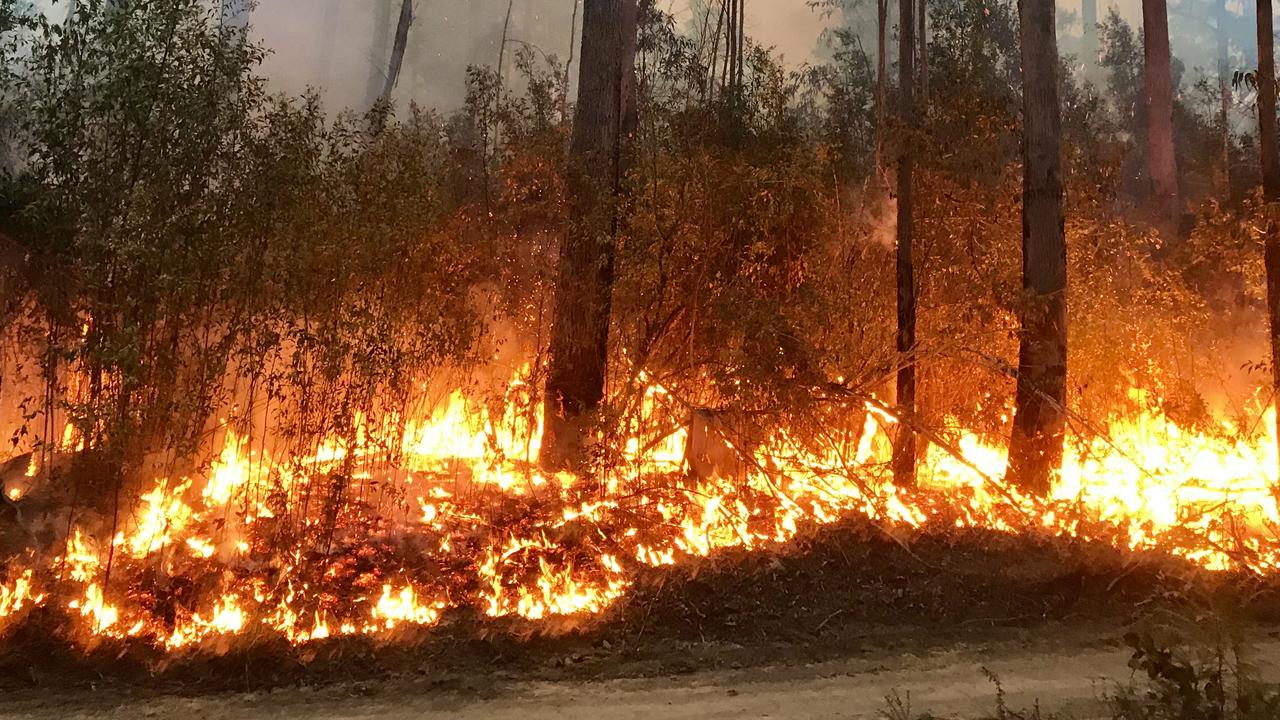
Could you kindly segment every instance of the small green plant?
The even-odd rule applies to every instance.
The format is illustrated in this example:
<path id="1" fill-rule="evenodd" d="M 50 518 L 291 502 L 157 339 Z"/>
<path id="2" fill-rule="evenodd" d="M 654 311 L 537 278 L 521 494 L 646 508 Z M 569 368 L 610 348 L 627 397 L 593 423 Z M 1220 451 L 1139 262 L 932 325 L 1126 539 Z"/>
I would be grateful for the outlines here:
<path id="1" fill-rule="evenodd" d="M 1124 639 L 1133 650 L 1130 667 L 1146 676 L 1147 683 L 1141 688 L 1130 686 L 1121 689 L 1108 698 L 1114 720 L 1261 720 L 1280 717 L 1280 693 L 1257 681 L 1254 670 L 1242 660 L 1239 647 L 1232 645 L 1215 647 L 1203 661 L 1197 662 L 1184 650 L 1161 643 L 1151 631 L 1129 632 Z"/>

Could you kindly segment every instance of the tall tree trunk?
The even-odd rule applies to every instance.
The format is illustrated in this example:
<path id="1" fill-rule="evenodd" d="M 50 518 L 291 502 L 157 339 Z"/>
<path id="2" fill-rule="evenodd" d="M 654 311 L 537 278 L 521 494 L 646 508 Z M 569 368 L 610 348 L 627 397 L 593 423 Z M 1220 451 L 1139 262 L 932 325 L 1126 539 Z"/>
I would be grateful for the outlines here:
<path id="1" fill-rule="evenodd" d="M 1066 259 L 1061 176 L 1061 126 L 1054 0 L 1019 0 L 1023 84 L 1024 122 L 1023 272 L 1024 304 L 1021 316 L 1020 354 L 1015 417 L 1009 452 L 1008 479 L 1031 493 L 1046 495 L 1062 462 L 1065 413 L 1067 356 Z"/>
<path id="2" fill-rule="evenodd" d="M 734 79 L 735 85 L 740 94 L 743 87 L 745 72 L 745 26 L 746 22 L 745 9 L 745 4 L 746 0 L 738 0 L 738 16 L 736 46 L 735 45 L 737 55 L 736 66 L 737 71 Z"/>
<path id="3" fill-rule="evenodd" d="M 573 5 L 570 29 L 570 40 L 567 58 L 563 76 L 563 85 L 561 89 L 560 105 L 561 115 L 564 120 L 568 120 L 568 105 L 569 85 L 571 80 L 577 42 L 577 26 L 581 0 L 571 0 Z"/>
<path id="4" fill-rule="evenodd" d="M 385 84 L 381 96 L 381 100 L 389 100 L 394 89 L 398 83 L 408 42 L 409 33 L 413 20 L 413 0 L 402 0 L 393 46 L 389 61 Z"/>
<path id="5" fill-rule="evenodd" d="M 902 136 L 900 141 L 897 168 L 897 250 L 896 254 L 897 316 L 896 343 L 900 366 L 897 375 L 897 403 L 902 411 L 913 418 L 915 413 L 916 373 L 914 352 L 916 348 L 916 300 L 912 251 L 913 233 L 912 189 L 915 113 L 914 85 L 915 33 L 914 11 L 916 0 L 899 0 L 899 120 Z M 902 487 L 915 484 L 916 445 L 911 423 L 902 423 L 893 458 L 894 482 Z"/>
<path id="6" fill-rule="evenodd" d="M 1167 0 L 1143 0 L 1144 80 L 1147 107 L 1148 137 L 1148 168 L 1156 208 L 1167 225 L 1174 225 L 1181 212 L 1174 147 L 1172 70 L 1167 11 Z"/>
<path id="7" fill-rule="evenodd" d="M 1264 242 L 1264 263 L 1267 282 L 1267 299 L 1270 334 L 1273 387 L 1276 391 L 1276 402 L 1280 405 L 1280 227 L 1277 223 L 1277 216 L 1280 212 L 1280 158 L 1277 154 L 1277 132 L 1273 5 L 1271 0 L 1257 0 L 1258 69 L 1257 73 L 1260 146 L 1266 219 Z M 1280 497 L 1280 485 L 1274 490 Z"/>
<path id="8" fill-rule="evenodd" d="M 726 41 L 726 52 L 724 76 L 721 83 L 722 95 L 731 97 L 734 86 L 734 79 L 737 73 L 737 65 L 738 57 L 737 42 L 738 4 L 737 0 L 724 0 L 728 5 L 728 17 Z"/>
<path id="9" fill-rule="evenodd" d="M 876 97 L 876 131 L 875 166 L 878 174 L 883 172 L 883 151 L 887 112 L 887 62 L 888 8 L 889 0 L 876 0 L 877 4 L 877 74 Z"/>
<path id="10" fill-rule="evenodd" d="M 915 41 L 917 49 L 918 64 L 917 68 L 919 81 L 918 86 L 918 93 L 921 106 L 926 107 L 928 102 L 929 94 L 929 74 L 928 37 L 927 31 L 928 23 L 927 0 L 919 0 L 919 5 L 917 9 L 917 31 Z"/>
<path id="11" fill-rule="evenodd" d="M 389 66 L 391 49 L 389 43 L 391 36 L 390 26 L 393 0 L 375 0 L 375 13 L 372 39 L 370 49 L 370 72 L 366 87 L 366 108 L 375 105 L 381 96 L 386 84 L 386 71 Z"/>
<path id="12" fill-rule="evenodd" d="M 1096 82 L 1098 78 L 1100 46 L 1098 32 L 1098 15 L 1097 0 L 1082 0 L 1082 48 L 1085 79 Z"/>
<path id="13" fill-rule="evenodd" d="M 1232 138 L 1229 115 L 1232 98 L 1230 59 L 1230 42 L 1227 30 L 1228 11 L 1225 0 L 1219 0 L 1215 12 L 1215 33 L 1217 56 L 1217 67 L 1219 90 L 1219 124 L 1222 132 L 1221 153 L 1221 181 L 1220 194 L 1224 197 L 1229 197 L 1231 190 L 1231 155 Z"/>
<path id="14" fill-rule="evenodd" d="M 505 57 L 515 0 L 509 0 L 500 38 L 496 72 L 497 80 L 497 87 L 494 97 L 493 115 L 494 119 L 493 136 L 493 146 L 495 153 L 500 145 L 502 127 L 499 118 L 505 74 Z"/>
<path id="15" fill-rule="evenodd" d="M 604 397 L 615 245 L 620 195 L 627 166 L 627 136 L 634 121 L 637 0 L 584 0 L 578 93 L 568 170 L 568 219 L 560 254 L 548 373 L 544 392 L 545 422 L 540 461 L 548 469 L 571 469 L 584 467 L 586 434 Z"/>

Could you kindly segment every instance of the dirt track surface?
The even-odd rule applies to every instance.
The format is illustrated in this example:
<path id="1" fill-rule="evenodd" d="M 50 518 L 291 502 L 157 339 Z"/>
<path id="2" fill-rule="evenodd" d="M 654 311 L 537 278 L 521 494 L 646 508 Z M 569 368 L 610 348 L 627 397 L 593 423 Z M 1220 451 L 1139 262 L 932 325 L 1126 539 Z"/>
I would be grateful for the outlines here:
<path id="1" fill-rule="evenodd" d="M 994 713 L 996 689 L 985 676 L 984 667 L 999 677 L 1011 708 L 1028 708 L 1037 702 L 1047 710 L 1066 711 L 1076 720 L 1102 716 L 1101 696 L 1132 676 L 1127 666 L 1129 652 L 1117 644 L 1045 636 L 981 647 L 959 646 L 919 655 L 886 655 L 800 666 L 769 666 L 652 678 L 597 681 L 515 681 L 487 678 L 466 690 L 432 691 L 427 678 L 415 682 L 359 683 L 311 689 L 188 697 L 159 695 L 143 698 L 87 692 L 67 697 L 56 693 L 12 699 L 0 707 L 0 718 L 179 718 L 183 720 L 240 720 L 314 718 L 325 720 L 414 720 L 438 718 L 512 720 L 772 718 L 856 720 L 879 717 L 892 693 L 909 700 L 912 713 L 932 712 L 945 717 L 976 717 Z M 1270 640 L 1255 647 L 1258 667 L 1280 668 L 1280 641 Z"/>

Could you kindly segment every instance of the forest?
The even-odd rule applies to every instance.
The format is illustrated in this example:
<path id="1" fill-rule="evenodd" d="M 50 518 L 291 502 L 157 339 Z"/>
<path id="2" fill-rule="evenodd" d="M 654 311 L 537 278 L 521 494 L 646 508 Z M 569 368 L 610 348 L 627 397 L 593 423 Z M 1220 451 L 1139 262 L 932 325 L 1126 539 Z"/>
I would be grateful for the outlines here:
<path id="1" fill-rule="evenodd" d="M 1130 9 L 1034 0 L 563 0 L 553 45 L 520 23 L 532 1 L 338 0 L 0 0 L 0 694 L 16 698 L 12 717 L 109 711 L 89 690 L 214 693 L 350 683 L 423 698 L 419 675 L 470 698 L 476 683 L 524 703 L 529 682 L 594 684 L 722 671 L 756 679 L 779 666 L 987 646 L 1013 677 L 988 670 L 990 707 L 978 712 L 924 683 L 922 708 L 894 691 L 926 676 L 885 659 L 894 686 L 866 678 L 874 707 L 792 706 L 788 717 L 1244 720 L 1280 717 L 1280 468 L 1280 165 L 1272 0 L 1142 0 Z M 254 23 L 267 12 L 327 26 L 320 55 L 358 44 L 360 88 L 282 89 L 267 70 L 304 60 L 264 42 Z M 1018 680 L 1036 661 L 1061 669 L 1102 646 L 1119 659 L 1113 690 L 1062 695 Z M 823 28 L 813 51 L 798 61 L 757 37 L 761 7 L 800 6 Z M 449 24 L 488 11 L 483 62 Z M 688 705 L 684 716 L 646 707 L 617 717 L 711 717 L 729 707 Z M 1070 662 L 1048 651 L 1062 634 L 1080 651 Z M 474 717 L 507 716 L 477 704 Z"/>

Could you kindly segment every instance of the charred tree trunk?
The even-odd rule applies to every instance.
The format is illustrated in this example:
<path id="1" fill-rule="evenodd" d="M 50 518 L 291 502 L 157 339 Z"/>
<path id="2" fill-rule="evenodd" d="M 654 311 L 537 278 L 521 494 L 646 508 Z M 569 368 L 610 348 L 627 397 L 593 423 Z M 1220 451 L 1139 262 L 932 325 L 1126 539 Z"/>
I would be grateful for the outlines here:
<path id="1" fill-rule="evenodd" d="M 1067 363 L 1066 250 L 1062 204 L 1061 155 L 1061 126 L 1054 0 L 1019 0 L 1023 79 L 1024 129 L 1023 287 L 1024 295 L 1015 417 L 1009 452 L 1008 479 L 1030 493 L 1046 495 L 1061 464 L 1065 426 L 1065 396 Z"/>
<path id="2" fill-rule="evenodd" d="M 616 231 L 618 224 L 618 202 L 626 169 L 626 137 L 634 120 L 634 76 L 637 12 L 636 0 L 584 0 L 578 93 L 568 172 L 568 218 L 560 254 L 548 373 L 544 392 L 545 422 L 540 461 L 549 469 L 580 469 L 585 459 L 584 439 L 604 396 Z"/>
<path id="3" fill-rule="evenodd" d="M 1277 95 L 1275 75 L 1273 0 L 1257 0 L 1258 69 L 1257 73 L 1260 146 L 1266 219 L 1264 242 L 1265 273 L 1267 281 L 1267 300 L 1270 334 L 1273 387 L 1277 392 L 1277 403 L 1280 403 L 1280 227 L 1277 223 L 1277 216 L 1280 212 L 1280 158 L 1277 154 L 1277 122 L 1276 111 Z M 1280 486 L 1275 491 L 1280 494 Z"/>
<path id="4" fill-rule="evenodd" d="M 1171 57 L 1166 0 L 1143 0 L 1144 80 L 1147 110 L 1148 168 L 1155 207 L 1164 223 L 1173 227 L 1181 213 L 1174 142 Z"/>
<path id="5" fill-rule="evenodd" d="M 897 169 L 897 230 L 896 281 L 897 325 L 896 342 L 900 365 L 897 375 L 897 403 L 902 411 L 910 417 L 915 414 L 916 372 L 914 352 L 916 344 L 916 300 L 912 250 L 913 234 L 912 189 L 915 110 L 914 87 L 915 31 L 914 12 L 916 0 L 900 0 L 899 47 L 899 119 L 901 131 Z M 907 422 L 900 425 L 893 461 L 895 482 L 901 487 L 915 484 L 916 445 L 915 436 Z"/>
<path id="6" fill-rule="evenodd" d="M 375 15 L 370 54 L 370 73 L 366 87 L 366 107 L 371 107 L 377 103 L 385 87 L 387 77 L 385 73 L 390 61 L 390 25 L 393 0 L 375 0 Z"/>
<path id="7" fill-rule="evenodd" d="M 413 0 L 402 0 L 398 21 L 384 86 L 381 96 L 382 101 L 389 100 L 393 91 L 397 84 L 400 75 L 407 46 L 410 28 L 413 21 Z"/>

